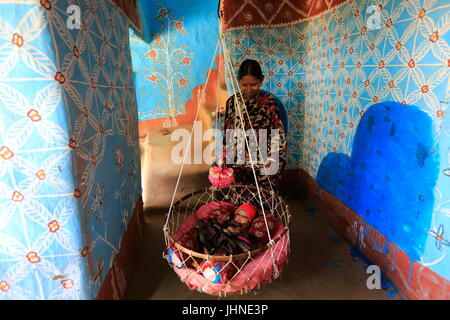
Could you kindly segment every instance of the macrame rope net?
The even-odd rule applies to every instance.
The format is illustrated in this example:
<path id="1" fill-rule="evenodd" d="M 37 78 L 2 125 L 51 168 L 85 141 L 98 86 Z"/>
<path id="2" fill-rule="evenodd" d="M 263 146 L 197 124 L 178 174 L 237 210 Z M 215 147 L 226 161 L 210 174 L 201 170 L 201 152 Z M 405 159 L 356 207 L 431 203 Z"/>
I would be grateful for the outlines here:
<path id="1" fill-rule="evenodd" d="M 184 268 L 173 267 L 180 279 L 193 289 L 213 295 L 222 296 L 237 294 L 245 294 L 262 283 L 270 282 L 278 277 L 289 252 L 289 231 L 288 226 L 291 218 L 288 207 L 282 198 L 275 193 L 269 178 L 269 188 L 260 188 L 255 169 L 255 160 L 249 151 L 250 162 L 256 185 L 234 185 L 224 188 L 217 188 L 213 186 L 185 195 L 179 200 L 175 202 L 175 198 L 188 152 L 185 152 L 163 229 L 165 238 L 166 250 L 162 256 L 168 260 L 167 248 L 171 248 L 172 254 L 177 256 Z M 245 202 L 257 201 L 262 212 L 268 239 L 267 244 L 248 252 L 237 255 L 223 256 L 206 255 L 185 247 L 176 240 L 174 236 L 201 206 L 218 200 L 225 201 L 237 206 Z M 243 97 L 234 74 L 230 56 L 227 49 L 225 38 L 220 32 L 210 68 L 211 71 L 219 49 L 222 49 L 225 65 L 225 72 L 228 76 L 233 94 Z M 220 273 L 224 270 L 234 269 L 233 275 L 220 284 L 212 284 L 198 272 L 203 261 L 210 261 L 221 262 Z M 249 150 L 249 142 L 245 132 L 244 115 L 249 116 L 245 104 L 242 99 L 235 99 L 235 108 L 238 112 L 247 150 Z M 281 224 L 277 234 L 271 234 L 267 217 L 268 212 Z M 205 100 L 205 84 L 198 99 L 198 107 L 195 118 L 197 120 L 200 108 Z M 190 134 L 187 148 L 190 149 L 194 126 Z M 254 141 L 257 141 L 255 131 L 250 123 Z M 215 123 L 216 127 L 220 124 L 217 115 Z M 258 146 L 259 155 L 262 160 L 262 153 Z M 206 83 L 208 83 L 210 73 L 208 73 Z M 216 109 L 218 111 L 218 99 Z"/>

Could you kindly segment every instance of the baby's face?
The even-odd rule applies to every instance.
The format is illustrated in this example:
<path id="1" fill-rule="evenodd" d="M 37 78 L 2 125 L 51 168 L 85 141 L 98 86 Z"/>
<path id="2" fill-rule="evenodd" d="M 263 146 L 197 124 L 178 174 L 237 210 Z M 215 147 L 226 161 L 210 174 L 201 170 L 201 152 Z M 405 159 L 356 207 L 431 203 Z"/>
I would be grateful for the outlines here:
<path id="1" fill-rule="evenodd" d="M 238 210 L 237 210 L 235 214 L 234 221 L 242 224 L 246 224 L 249 223 L 248 217 L 246 211 L 240 209 Z"/>

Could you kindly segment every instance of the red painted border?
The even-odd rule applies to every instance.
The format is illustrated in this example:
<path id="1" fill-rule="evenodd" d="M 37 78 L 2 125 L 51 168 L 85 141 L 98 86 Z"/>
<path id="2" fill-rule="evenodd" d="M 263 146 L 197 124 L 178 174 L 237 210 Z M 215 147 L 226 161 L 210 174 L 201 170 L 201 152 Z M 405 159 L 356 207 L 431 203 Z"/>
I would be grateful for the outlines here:
<path id="1" fill-rule="evenodd" d="M 112 266 L 100 289 L 96 299 L 99 300 L 118 300 L 123 299 L 127 284 L 130 278 L 131 273 L 137 247 L 142 235 L 144 222 L 143 207 L 143 201 L 140 197 L 135 206 L 132 217 L 128 225 L 121 242 L 119 252 L 116 256 Z"/>
<path id="2" fill-rule="evenodd" d="M 274 27 L 293 24 L 312 19 L 328 11 L 333 10 L 347 2 L 351 2 L 354 0 L 338 0 L 316 1 L 294 0 L 277 1 L 257 0 L 247 1 L 249 0 L 222 0 L 220 5 L 222 16 L 222 31 L 246 28 L 259 27 Z"/>
<path id="3" fill-rule="evenodd" d="M 415 261 L 411 261 L 405 252 L 370 225 L 361 217 L 338 199 L 320 187 L 312 177 L 302 169 L 292 169 L 285 172 L 281 187 L 287 188 L 294 186 L 298 196 L 310 198 L 322 213 L 327 216 L 336 230 L 344 236 L 372 262 L 378 265 L 384 274 L 410 299 L 422 300 L 426 299 L 435 300 L 450 300 L 450 282 L 428 268 Z M 382 252 L 388 248 L 387 254 Z"/>

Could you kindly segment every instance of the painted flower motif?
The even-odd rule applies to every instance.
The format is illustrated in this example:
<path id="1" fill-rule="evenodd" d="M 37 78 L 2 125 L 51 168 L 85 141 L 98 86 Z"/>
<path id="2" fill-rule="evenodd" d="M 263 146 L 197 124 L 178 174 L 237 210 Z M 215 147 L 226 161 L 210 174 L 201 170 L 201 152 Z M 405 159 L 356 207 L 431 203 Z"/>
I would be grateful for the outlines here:
<path id="1" fill-rule="evenodd" d="M 81 251 L 80 249 L 80 253 L 81 257 L 86 257 L 89 253 L 90 251 L 89 246 L 85 246 Z"/>
<path id="2" fill-rule="evenodd" d="M 421 87 L 421 89 L 422 93 L 426 93 L 430 90 L 429 89 L 428 85 L 425 85 Z"/>
<path id="3" fill-rule="evenodd" d="M 12 158 L 14 155 L 14 153 L 6 146 L 2 146 L 0 149 L 0 155 L 4 160 L 8 160 Z"/>
<path id="4" fill-rule="evenodd" d="M 385 63 L 384 60 L 381 60 L 381 61 L 378 66 L 379 69 L 383 69 L 385 67 Z"/>
<path id="5" fill-rule="evenodd" d="M 389 87 L 392 88 L 396 85 L 395 84 L 393 80 L 391 80 L 388 84 Z"/>
<path id="6" fill-rule="evenodd" d="M 26 257 L 30 263 L 36 264 L 34 263 L 39 263 L 41 260 L 37 253 L 32 251 L 30 252 L 26 255 Z"/>
<path id="7" fill-rule="evenodd" d="M 440 109 L 439 110 L 438 109 L 436 113 L 437 117 L 439 117 L 440 118 L 444 116 L 444 111 Z"/>
<path id="8" fill-rule="evenodd" d="M 160 42 L 162 39 L 163 38 L 159 35 L 156 35 L 154 39 L 155 39 L 156 42 Z"/>
<path id="9" fill-rule="evenodd" d="M 60 226 L 58 222 L 59 221 L 54 220 L 48 223 L 48 227 L 50 232 L 53 233 L 57 232 L 60 228 Z"/>
<path id="10" fill-rule="evenodd" d="M 434 43 L 435 42 L 439 39 L 438 31 L 436 31 L 430 36 L 429 40 Z"/>
<path id="11" fill-rule="evenodd" d="M 415 67 L 415 63 L 414 59 L 410 59 L 409 63 L 408 61 L 408 65 L 410 68 L 414 68 Z"/>
<path id="12" fill-rule="evenodd" d="M 190 65 L 190 59 L 188 58 L 184 58 L 183 60 L 183 64 L 187 66 L 188 65 Z"/>
<path id="13" fill-rule="evenodd" d="M 40 2 L 41 6 L 43 6 L 46 10 L 50 11 L 48 10 L 51 10 L 52 6 L 51 2 L 48 0 L 40 0 Z"/>
<path id="14" fill-rule="evenodd" d="M 426 9 L 424 8 L 423 7 L 419 13 L 418 17 L 422 19 L 422 17 L 423 19 L 426 13 Z"/>
<path id="15" fill-rule="evenodd" d="M 58 71 L 55 75 L 54 79 L 60 83 L 61 84 L 63 84 L 65 82 L 65 78 L 63 74 L 62 73 Z"/>
<path id="16" fill-rule="evenodd" d="M 27 117 L 31 119 L 31 121 L 36 122 L 40 121 L 41 119 L 42 121 L 42 118 L 37 110 L 33 109 L 32 109 L 28 111 L 27 116 Z"/>
<path id="17" fill-rule="evenodd" d="M 252 21 L 253 17 L 253 15 L 249 12 L 248 12 L 244 14 L 244 18 L 246 22 L 248 22 Z"/>
<path id="18" fill-rule="evenodd" d="M 160 18 L 164 18 L 168 16 L 169 11 L 167 9 L 161 8 L 158 14 L 158 15 Z"/>
<path id="19" fill-rule="evenodd" d="M 18 202 L 22 202 L 24 199 L 24 195 L 17 191 L 14 191 L 12 197 L 12 201 Z"/>
<path id="20" fill-rule="evenodd" d="M 157 51 L 153 50 L 152 49 L 149 53 L 150 58 L 154 59 L 155 58 L 156 58 L 158 54 L 157 55 Z"/>
<path id="21" fill-rule="evenodd" d="M 73 48 L 72 52 L 75 57 L 78 58 L 79 58 L 80 54 L 80 52 L 78 48 L 76 48 L 78 47 L 74 45 Z"/>
<path id="22" fill-rule="evenodd" d="M 62 284 L 64 289 L 69 289 L 73 288 L 75 284 L 73 280 L 71 279 L 63 279 L 65 280 L 61 280 L 61 284 Z"/>
<path id="23" fill-rule="evenodd" d="M 71 138 L 69 141 L 69 146 L 71 149 L 75 149 L 77 146 L 77 141 Z"/>
<path id="24" fill-rule="evenodd" d="M 430 230 L 429 233 L 429 234 L 433 236 L 436 240 L 435 244 L 437 249 L 440 250 L 442 249 L 442 245 L 446 246 L 450 246 L 450 241 L 447 240 L 443 238 L 444 232 L 444 226 L 442 225 L 440 225 L 437 231 Z"/>
<path id="25" fill-rule="evenodd" d="M 36 174 L 35 174 L 38 179 L 40 180 L 44 180 L 46 178 L 46 174 L 45 174 L 44 170 L 38 170 L 40 171 L 36 172 Z"/>
<path id="26" fill-rule="evenodd" d="M 150 80 L 154 82 L 158 80 L 158 77 L 156 75 L 152 75 L 150 78 Z"/>
<path id="27" fill-rule="evenodd" d="M 10 288 L 9 284 L 5 281 L 1 281 L 0 284 L 0 290 L 4 292 L 7 292 Z"/>
<path id="28" fill-rule="evenodd" d="M 395 47 L 397 50 L 400 50 L 402 47 L 403 46 L 401 42 L 398 42 Z"/>
<path id="29" fill-rule="evenodd" d="M 76 198 L 80 198 L 82 193 L 81 192 L 79 189 L 75 189 L 74 192 L 74 197 Z"/>
<path id="30" fill-rule="evenodd" d="M 185 86 L 187 83 L 186 79 L 183 78 L 179 80 L 179 85 L 181 86 Z"/>
<path id="31" fill-rule="evenodd" d="M 24 40 L 22 36 L 17 33 L 14 33 L 11 42 L 15 45 L 20 48 L 21 47 L 23 46 L 24 42 Z"/>
<path id="32" fill-rule="evenodd" d="M 175 25 L 175 27 L 178 31 L 182 31 L 183 29 L 183 24 L 181 22 L 177 22 Z"/>

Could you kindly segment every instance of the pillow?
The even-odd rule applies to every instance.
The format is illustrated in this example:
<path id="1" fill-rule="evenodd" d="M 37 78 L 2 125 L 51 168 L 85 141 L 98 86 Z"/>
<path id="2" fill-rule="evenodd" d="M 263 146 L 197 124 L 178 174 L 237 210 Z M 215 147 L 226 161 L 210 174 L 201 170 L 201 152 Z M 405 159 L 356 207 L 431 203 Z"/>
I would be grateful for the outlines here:
<path id="1" fill-rule="evenodd" d="M 260 216 L 254 219 L 249 229 L 248 233 L 251 234 L 257 238 L 261 244 L 265 244 L 268 243 L 269 239 L 267 232 L 266 224 L 265 221 L 264 216 Z M 270 214 L 266 216 L 269 232 L 270 232 L 270 236 L 273 236 L 275 228 L 277 225 L 278 221 L 273 214 Z"/>

